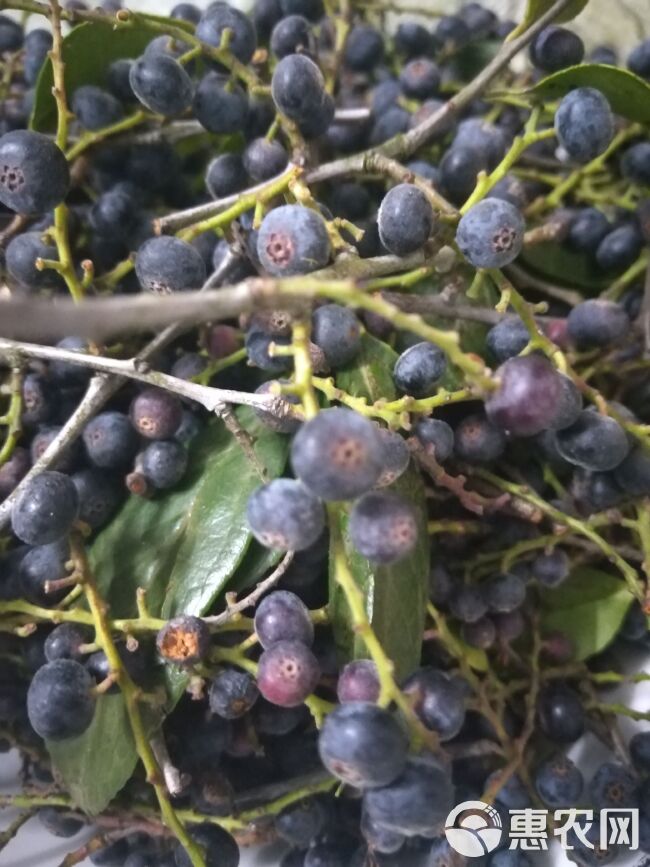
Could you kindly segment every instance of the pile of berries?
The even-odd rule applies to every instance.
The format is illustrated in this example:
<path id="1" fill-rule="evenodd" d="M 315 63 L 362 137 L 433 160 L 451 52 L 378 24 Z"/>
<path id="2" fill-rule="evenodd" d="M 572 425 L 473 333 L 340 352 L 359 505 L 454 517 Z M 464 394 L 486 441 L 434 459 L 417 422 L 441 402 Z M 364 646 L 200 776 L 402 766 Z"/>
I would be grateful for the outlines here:
<path id="1" fill-rule="evenodd" d="M 650 39 L 623 58 L 541 15 L 546 2 L 520 26 L 471 1 L 450 15 L 387 24 L 388 3 L 257 0 L 249 16 L 220 0 L 201 9 L 183 1 L 165 19 L 123 9 L 119 2 L 49 1 L 41 9 L 49 26 L 24 29 L 15 16 L 0 14 L 0 239 L 3 297 L 0 303 L 0 534 L 0 751 L 21 750 L 26 788 L 21 801 L 54 836 L 68 838 L 93 825 L 91 843 L 71 842 L 71 859 L 111 867 L 238 867 L 241 844 L 281 844 L 281 867 L 446 866 L 463 860 L 444 836 L 447 816 L 459 801 L 493 802 L 507 831 L 512 809 L 637 809 L 640 850 L 650 853 L 650 717 L 606 690 L 647 677 L 638 661 L 650 651 L 650 138 Z M 98 745 L 113 743 L 118 707 L 134 759 L 120 781 Z M 590 730 L 612 754 L 597 768 L 579 767 L 566 752 Z M 569 856 L 585 867 L 614 860 L 621 847 L 603 848 L 596 836 L 576 839 Z M 507 847 L 507 832 L 498 850 L 480 859 L 490 867 L 530 867 L 527 852 Z M 206 526 L 221 557 L 194 556 Z M 507 45 L 527 45 L 528 63 L 510 65 Z M 13 0 L 2 7 L 33 13 L 39 4 Z M 96 779 L 79 769 L 78 755 L 88 756 Z M 106 40 L 101 59 L 83 47 Z M 619 717 L 635 723 L 622 738 Z"/>

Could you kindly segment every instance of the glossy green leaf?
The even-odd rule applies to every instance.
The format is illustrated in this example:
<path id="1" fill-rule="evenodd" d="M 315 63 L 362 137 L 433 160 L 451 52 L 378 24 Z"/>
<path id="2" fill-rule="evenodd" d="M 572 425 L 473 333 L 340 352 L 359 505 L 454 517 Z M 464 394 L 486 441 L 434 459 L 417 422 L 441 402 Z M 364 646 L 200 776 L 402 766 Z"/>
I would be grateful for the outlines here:
<path id="1" fill-rule="evenodd" d="M 528 0 L 522 21 L 508 36 L 508 40 L 514 39 L 526 30 L 532 25 L 553 6 L 556 0 Z M 571 20 L 581 13 L 590 0 L 574 0 L 554 19 L 554 23 L 565 22 Z"/>
<path id="2" fill-rule="evenodd" d="M 598 267 L 593 259 L 585 254 L 576 253 L 557 243 L 541 243 L 524 249 L 517 262 L 523 265 L 533 274 L 551 283 L 564 287 L 576 288 L 587 295 L 597 295 L 603 289 L 610 285 L 611 278 Z"/>
<path id="3" fill-rule="evenodd" d="M 133 616 L 135 612 L 135 591 L 139 586 L 147 589 L 147 601 L 151 612 L 167 618 L 182 613 L 199 615 L 205 612 L 219 593 L 223 591 L 246 553 L 252 538 L 244 517 L 248 496 L 261 482 L 260 475 L 236 441 L 220 422 L 213 422 L 192 444 L 190 466 L 183 484 L 170 493 L 148 500 L 132 496 L 109 526 L 97 538 L 91 549 L 91 559 L 99 585 L 115 616 Z M 239 419 L 255 440 L 255 452 L 271 478 L 282 473 L 286 460 L 288 441 L 286 437 L 270 432 L 260 424 L 249 410 L 239 410 Z"/>
<path id="4" fill-rule="evenodd" d="M 203 614 L 224 590 L 247 553 L 252 538 L 244 517 L 248 496 L 261 482 L 260 474 L 222 423 L 215 420 L 195 439 L 190 452 L 190 464 L 184 483 L 173 491 L 150 500 L 132 496 L 107 528 L 101 532 L 89 550 L 91 564 L 102 594 L 114 617 L 136 616 L 136 589 L 145 587 L 150 613 L 170 618 L 178 613 Z M 85 735 L 68 743 L 48 745 L 56 765 L 80 806 L 91 813 L 103 809 L 131 775 L 137 759 L 121 694 L 100 699 L 93 725 Z M 239 410 L 238 419 L 255 440 L 255 453 L 272 478 L 282 473 L 286 460 L 288 439 L 265 429 L 248 409 Z M 167 666 L 163 673 L 172 705 L 180 696 L 186 686 L 186 674 Z M 250 581 L 262 574 L 275 557 L 260 551 L 252 555 L 246 567 Z"/>
<path id="5" fill-rule="evenodd" d="M 85 22 L 72 29 L 63 39 L 63 57 L 65 65 L 65 82 L 68 101 L 79 86 L 89 84 L 106 86 L 106 72 L 109 64 L 118 59 L 138 57 L 152 38 L 160 34 L 140 23 L 130 27 L 116 29 L 108 19 L 106 22 Z M 56 126 L 57 109 L 52 92 L 53 83 L 52 66 L 49 58 L 44 64 L 35 87 L 34 102 L 30 124 L 31 129 L 43 132 L 52 132 Z"/>
<path id="6" fill-rule="evenodd" d="M 47 747 L 56 769 L 75 804 L 87 814 L 96 815 L 105 808 L 131 777 L 137 760 L 137 756 L 124 702 L 121 695 L 107 695 L 99 697 L 92 725 L 82 736 L 61 742 L 48 742 Z"/>
<path id="7" fill-rule="evenodd" d="M 395 662 L 397 677 L 403 677 L 416 667 L 420 659 L 421 641 L 426 612 L 429 546 L 426 528 L 426 505 L 423 485 L 419 474 L 411 467 L 391 488 L 411 501 L 420 514 L 421 524 L 418 545 L 409 557 L 391 566 L 376 567 L 354 550 L 347 535 L 347 515 L 342 515 L 341 529 L 352 574 L 364 593 L 368 618 L 389 657 Z M 397 396 L 391 373 L 398 355 L 389 347 L 366 333 L 362 338 L 362 349 L 354 363 L 337 373 L 336 384 L 354 396 L 365 397 L 371 403 L 381 398 L 390 400 Z M 367 649 L 354 630 L 346 600 L 331 569 L 329 598 L 330 614 L 339 655 L 345 660 L 367 657 Z"/>
<path id="8" fill-rule="evenodd" d="M 370 403 L 383 398 L 389 401 L 395 399 L 397 395 L 392 376 L 392 371 L 398 356 L 391 348 L 381 341 L 366 333 L 361 337 L 361 349 L 354 362 L 338 371 L 336 377 L 336 385 L 355 397 L 365 397 Z"/>
<path id="9" fill-rule="evenodd" d="M 426 615 L 427 585 L 429 566 L 429 544 L 426 525 L 426 505 L 423 483 L 418 472 L 411 467 L 390 489 L 411 501 L 420 515 L 419 541 L 414 551 L 406 558 L 390 566 L 375 566 L 355 551 L 348 537 L 346 514 L 341 517 L 341 529 L 351 571 L 365 598 L 366 612 L 371 625 L 387 654 L 395 664 L 395 671 L 398 679 L 405 677 L 418 666 L 420 658 L 422 637 Z M 363 641 L 354 630 L 345 596 L 336 581 L 333 568 L 330 573 L 329 610 L 339 656 L 344 660 L 368 657 L 368 652 Z"/>
<path id="10" fill-rule="evenodd" d="M 643 79 L 626 69 L 604 64 L 583 64 L 565 69 L 546 77 L 523 93 L 541 100 L 556 100 L 561 98 L 573 89 L 580 87 L 593 87 L 603 93 L 607 98 L 614 112 L 627 119 L 641 123 L 650 123 L 650 84 Z"/>
<path id="11" fill-rule="evenodd" d="M 633 599 L 625 584 L 618 578 L 602 571 L 585 568 L 576 569 L 565 583 L 556 589 L 544 591 L 542 626 L 544 632 L 559 631 L 571 638 L 575 648 L 575 659 L 582 661 L 606 648 L 618 632 Z"/>

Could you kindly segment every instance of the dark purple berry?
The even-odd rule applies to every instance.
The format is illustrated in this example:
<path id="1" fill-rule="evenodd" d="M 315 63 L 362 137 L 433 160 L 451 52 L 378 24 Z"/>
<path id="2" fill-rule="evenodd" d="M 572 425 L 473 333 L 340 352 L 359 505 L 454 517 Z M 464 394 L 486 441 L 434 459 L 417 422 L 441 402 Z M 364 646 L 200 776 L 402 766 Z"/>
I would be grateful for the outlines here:
<path id="1" fill-rule="evenodd" d="M 260 657 L 257 675 L 257 685 L 262 696 L 271 703 L 283 707 L 294 707 L 303 703 L 316 687 L 320 677 L 319 664 L 311 651 L 302 641 L 282 640 L 265 650 Z"/>
<path id="2" fill-rule="evenodd" d="M 254 628 L 262 647 L 266 649 L 283 640 L 298 641 L 308 646 L 312 645 L 314 637 L 314 629 L 308 609 L 299 597 L 292 592 L 281 590 L 275 590 L 262 600 L 257 607 L 254 620 Z"/>

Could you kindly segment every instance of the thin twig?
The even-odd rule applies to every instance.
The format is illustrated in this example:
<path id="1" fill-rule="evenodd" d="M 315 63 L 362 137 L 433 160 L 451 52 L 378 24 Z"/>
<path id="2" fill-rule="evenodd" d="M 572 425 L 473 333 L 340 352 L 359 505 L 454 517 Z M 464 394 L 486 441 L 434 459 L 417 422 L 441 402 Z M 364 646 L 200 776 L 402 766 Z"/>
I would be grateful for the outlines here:
<path id="1" fill-rule="evenodd" d="M 247 609 L 254 606 L 264 594 L 278 583 L 289 567 L 294 557 L 294 552 L 288 551 L 273 572 L 266 578 L 257 584 L 252 592 L 237 602 L 228 603 L 226 609 L 220 614 L 203 618 L 204 622 L 214 626 L 223 624 L 231 620 Z"/>

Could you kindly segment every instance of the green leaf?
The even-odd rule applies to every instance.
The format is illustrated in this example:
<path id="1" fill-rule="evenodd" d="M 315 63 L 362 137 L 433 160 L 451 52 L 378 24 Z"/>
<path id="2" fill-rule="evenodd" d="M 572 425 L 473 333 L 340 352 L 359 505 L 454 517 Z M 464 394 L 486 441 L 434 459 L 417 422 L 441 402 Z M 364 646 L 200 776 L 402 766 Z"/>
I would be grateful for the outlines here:
<path id="1" fill-rule="evenodd" d="M 183 486 L 152 501 L 132 496 L 109 526 L 97 538 L 90 551 L 91 560 L 100 588 L 116 617 L 135 616 L 136 589 L 143 586 L 147 591 L 147 603 L 152 614 L 168 618 L 181 613 L 202 615 L 225 588 L 246 552 L 252 538 L 244 517 L 248 496 L 262 481 L 257 471 L 234 438 L 219 421 L 207 427 L 191 446 L 189 469 Z M 265 429 L 249 410 L 240 410 L 237 417 L 255 440 L 255 452 L 271 477 L 279 475 L 285 466 L 288 443 L 287 438 Z"/>
<path id="2" fill-rule="evenodd" d="M 521 23 L 508 35 L 508 41 L 510 41 L 518 36 L 526 30 L 551 8 L 554 4 L 555 0 L 528 0 L 527 6 Z M 554 19 L 554 23 L 565 22 L 571 20 L 581 13 L 590 0 L 574 0 Z"/>
<path id="3" fill-rule="evenodd" d="M 544 609 L 542 627 L 544 632 L 559 631 L 568 636 L 574 643 L 576 660 L 582 661 L 604 649 L 617 634 L 633 598 L 629 591 L 620 579 L 599 570 L 581 568 L 576 570 L 565 583 L 556 589 L 544 592 L 542 602 Z"/>
<path id="4" fill-rule="evenodd" d="M 625 69 L 605 64 L 583 64 L 565 69 L 546 77 L 523 93 L 532 97 L 550 101 L 559 99 L 575 88 L 582 87 L 592 87 L 602 92 L 607 98 L 614 112 L 630 120 L 645 124 L 650 122 L 650 84 L 633 73 Z"/>
<path id="5" fill-rule="evenodd" d="M 223 423 L 214 421 L 192 443 L 189 468 L 183 486 L 150 501 L 132 496 L 107 528 L 100 533 L 90 549 L 90 561 L 101 592 L 114 617 L 136 616 L 136 588 L 145 587 L 149 611 L 155 616 L 171 617 L 179 613 L 203 614 L 226 587 L 246 554 L 252 539 L 244 517 L 248 496 L 261 482 L 260 475 Z M 51 755 L 77 803 L 90 812 L 101 811 L 132 774 L 137 758 L 122 696 L 118 695 L 100 699 L 93 725 L 83 737 L 64 744 L 48 744 Z M 286 462 L 288 439 L 265 429 L 248 409 L 237 412 L 239 421 L 254 438 L 256 455 L 271 477 L 281 473 Z M 164 667 L 164 677 L 172 706 L 185 689 L 187 675 L 171 667 Z M 274 553 L 266 557 L 256 551 L 246 566 L 250 580 L 274 560 Z"/>
<path id="6" fill-rule="evenodd" d="M 348 537 L 346 514 L 341 517 L 341 530 L 352 574 L 364 595 L 368 619 L 384 649 L 395 665 L 396 678 L 402 679 L 415 669 L 419 663 L 426 612 L 429 559 L 429 545 L 426 526 L 426 504 L 423 484 L 418 472 L 411 467 L 390 489 L 411 501 L 420 515 L 419 539 L 415 549 L 408 557 L 390 566 L 375 566 L 355 551 Z M 329 611 L 338 652 L 343 660 L 368 657 L 367 647 L 354 629 L 345 597 L 335 578 L 334 570 L 330 569 Z"/>
<path id="7" fill-rule="evenodd" d="M 109 64 L 118 59 L 138 57 L 152 38 L 159 34 L 141 23 L 117 30 L 109 20 L 105 22 L 86 22 L 72 29 L 63 39 L 63 58 L 65 65 L 65 84 L 68 101 L 79 86 L 89 84 L 106 86 L 106 75 Z M 30 128 L 43 132 L 50 132 L 55 128 L 57 115 L 56 103 L 52 94 L 53 82 L 52 64 L 49 58 L 44 64 L 36 84 Z"/>
<path id="8" fill-rule="evenodd" d="M 518 261 L 526 266 L 531 273 L 559 286 L 575 288 L 590 296 L 594 296 L 610 285 L 611 279 L 598 268 L 593 259 L 585 254 L 576 253 L 557 243 L 542 243 L 523 249 Z"/>
<path id="9" fill-rule="evenodd" d="M 282 551 L 265 548 L 254 540 L 252 540 L 241 562 L 228 586 L 228 591 L 234 591 L 238 594 L 256 585 L 265 574 L 278 564 L 283 555 Z"/>
<path id="10" fill-rule="evenodd" d="M 361 349 L 354 362 L 338 371 L 336 378 L 336 385 L 355 397 L 363 397 L 372 402 L 383 398 L 388 401 L 395 399 L 397 395 L 392 375 L 392 371 L 398 356 L 391 348 L 381 341 L 366 333 L 361 337 Z"/>
<path id="11" fill-rule="evenodd" d="M 54 764 L 75 804 L 86 813 L 97 816 L 104 809 L 131 777 L 137 758 L 135 747 L 124 702 L 121 695 L 105 695 L 98 698 L 94 719 L 87 731 L 79 737 L 61 742 L 47 742 L 47 747 Z"/>

